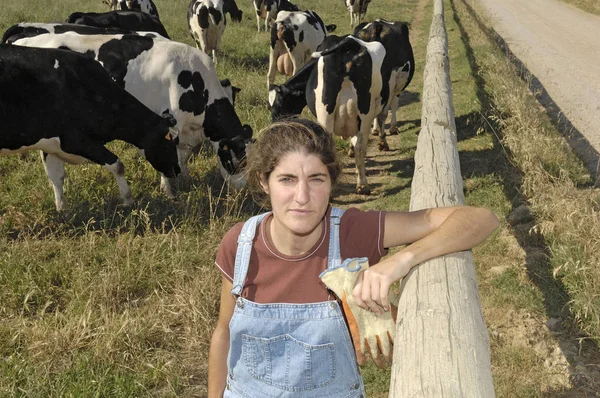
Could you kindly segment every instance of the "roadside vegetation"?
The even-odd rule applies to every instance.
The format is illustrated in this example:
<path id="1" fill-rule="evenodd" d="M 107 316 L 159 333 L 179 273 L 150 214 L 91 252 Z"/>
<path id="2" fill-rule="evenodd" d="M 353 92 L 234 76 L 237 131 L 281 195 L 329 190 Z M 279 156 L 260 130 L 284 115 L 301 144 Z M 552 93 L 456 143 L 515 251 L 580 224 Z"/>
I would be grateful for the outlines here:
<path id="1" fill-rule="evenodd" d="M 110 146 L 121 156 L 137 203 L 131 208 L 121 206 L 114 178 L 97 164 L 67 167 L 68 178 L 65 189 L 69 210 L 59 214 L 54 211 L 53 195 L 38 155 L 0 157 L 0 396 L 133 396 L 190 397 L 205 394 L 209 338 L 218 315 L 220 276 L 213 261 L 221 237 L 230 226 L 261 210 L 243 193 L 235 193 L 224 187 L 211 150 L 203 148 L 190 164 L 191 179 L 181 183 L 176 201 L 168 201 L 160 192 L 158 174 L 125 145 L 115 142 Z M 461 0 L 445 1 L 445 5 L 460 159 L 467 204 L 492 208 L 503 224 L 488 241 L 474 249 L 484 314 L 491 338 L 494 381 L 498 397 L 546 397 L 591 390 L 595 375 L 590 366 L 594 336 L 600 336 L 598 289 L 598 195 L 587 172 L 558 134 L 502 52 L 482 32 Z M 369 150 L 366 172 L 374 192 L 369 196 L 354 195 L 354 163 L 344 155 L 344 142 L 338 145 L 347 165 L 333 201 L 336 206 L 408 210 L 414 153 L 421 119 L 420 95 L 432 6 L 428 0 L 376 0 L 369 5 L 368 20 L 378 17 L 409 22 L 417 69 L 398 113 L 400 135 L 389 137 L 391 152 L 377 152 L 375 142 Z M 242 24 L 228 24 L 216 73 L 242 89 L 235 106 L 239 117 L 257 132 L 268 123 L 266 79 L 268 56 L 268 34 L 256 32 L 256 18 L 249 0 L 236 1 L 244 13 Z M 38 0 L 5 0 L 0 18 L 0 32 L 17 22 L 59 22 L 75 11 L 106 11 L 101 1 L 65 0 L 49 2 Z M 154 0 L 171 38 L 193 45 L 186 23 L 187 0 Z M 337 24 L 336 35 L 350 33 L 349 14 L 338 1 L 296 0 L 302 9 L 315 9 L 327 24 Z M 386 397 L 390 373 L 368 365 L 362 368 L 369 397 Z M 551 318 L 562 321 L 550 330 L 546 324 Z"/>
<path id="2" fill-rule="evenodd" d="M 571 4 L 587 12 L 592 13 L 598 15 L 600 15 L 600 3 L 596 0 L 560 0 L 566 3 Z"/>

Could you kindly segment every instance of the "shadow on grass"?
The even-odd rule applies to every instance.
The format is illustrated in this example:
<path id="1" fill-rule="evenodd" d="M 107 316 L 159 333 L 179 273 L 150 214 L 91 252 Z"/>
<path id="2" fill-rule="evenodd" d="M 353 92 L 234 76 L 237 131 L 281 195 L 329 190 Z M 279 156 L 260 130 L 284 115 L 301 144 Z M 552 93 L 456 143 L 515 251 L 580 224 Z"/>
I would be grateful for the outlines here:
<path id="1" fill-rule="evenodd" d="M 58 213 L 53 207 L 44 212 L 44 216 L 25 214 L 17 209 L 3 209 L 0 213 L 0 233 L 10 240 L 18 240 L 28 238 L 38 239 L 82 236 L 90 232 L 98 231 L 110 236 L 116 236 L 126 233 L 142 236 L 148 233 L 167 233 L 176 228 L 208 226 L 230 216 L 235 218 L 253 215 L 263 210 L 251 200 L 250 196 L 245 189 L 239 192 L 229 189 L 224 180 L 216 167 L 201 175 L 192 175 L 187 178 L 177 178 L 174 185 L 176 198 L 168 199 L 162 192 L 149 193 L 150 189 L 145 192 L 137 193 L 134 204 L 130 206 L 123 205 L 118 194 L 103 198 L 96 197 L 84 199 L 76 194 L 72 197 L 68 197 L 68 209 Z M 139 185 L 145 185 L 146 181 Z M 147 183 L 153 184 L 159 181 Z"/>
<path id="2" fill-rule="evenodd" d="M 461 153 L 461 168 L 464 175 L 484 173 L 483 168 L 490 172 L 499 173 L 504 183 L 505 195 L 512 204 L 513 211 L 518 208 L 524 213 L 525 217 L 508 217 L 512 233 L 526 254 L 525 261 L 528 277 L 543 293 L 545 310 L 548 318 L 562 317 L 565 331 L 571 329 L 568 333 L 554 335 L 565 354 L 573 350 L 573 346 L 584 341 L 586 350 L 591 354 L 597 353 L 598 347 L 589 340 L 575 322 L 568 309 L 571 299 L 563 283 L 554 277 L 550 260 L 552 255 L 548 245 L 543 236 L 533 228 L 537 223 L 528 206 L 527 199 L 521 194 L 522 180 L 522 172 L 510 162 L 511 152 L 499 142 L 500 137 L 494 137 L 494 147 L 481 159 L 473 153 Z M 455 0 L 451 2 L 455 21 L 460 30 L 463 43 L 466 49 L 472 76 L 476 83 L 478 98 L 484 110 L 495 108 L 492 100 L 485 91 L 485 82 L 479 74 L 480 69 L 470 44 L 469 34 L 464 29 L 455 7 Z M 592 385 L 597 382 L 575 377 L 571 381 L 575 387 L 571 390 L 543 393 L 545 397 L 587 396 L 596 393 Z M 504 43 L 494 31 L 487 28 L 481 21 L 469 4 L 462 0 L 471 16 L 491 40 L 508 52 Z M 581 364 L 581 358 L 575 355 L 565 355 L 572 369 Z M 501 132 L 501 128 L 495 125 L 495 131 Z M 523 65 L 521 71 L 526 70 Z M 509 54 L 514 61 L 515 57 Z M 485 162 L 489 162 L 486 168 Z"/>

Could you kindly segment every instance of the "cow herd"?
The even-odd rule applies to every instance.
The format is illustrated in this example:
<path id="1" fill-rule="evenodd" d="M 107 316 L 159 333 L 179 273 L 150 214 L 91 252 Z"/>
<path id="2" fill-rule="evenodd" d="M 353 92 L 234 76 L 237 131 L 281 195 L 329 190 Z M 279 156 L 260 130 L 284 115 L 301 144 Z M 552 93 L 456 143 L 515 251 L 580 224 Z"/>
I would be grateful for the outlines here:
<path id="1" fill-rule="evenodd" d="M 104 144 L 120 139 L 137 147 L 140 153 L 161 175 L 161 187 L 168 197 L 174 197 L 173 178 L 187 172 L 187 164 L 193 149 L 205 141 L 210 142 L 215 150 L 222 176 L 235 189 L 245 186 L 244 159 L 253 139 L 253 128 L 242 124 L 234 108 L 235 94 L 240 90 L 227 79 L 219 80 L 215 68 L 227 20 L 241 22 L 242 14 L 234 0 L 192 0 L 187 11 L 188 26 L 197 48 L 170 39 L 152 0 L 103 0 L 112 10 L 104 13 L 74 12 L 62 23 L 20 23 L 7 29 L 0 45 L 0 156 L 40 149 L 45 169 L 54 189 L 56 210 L 63 210 L 66 206 L 63 192 L 64 162 L 78 164 L 88 160 L 103 166 L 115 176 L 122 200 L 126 205 L 134 202 L 124 174 L 124 165 Z M 303 10 L 286 0 L 253 0 L 259 30 L 263 21 L 270 34 L 270 58 L 267 77 L 268 103 L 273 121 L 301 113 L 305 105 L 330 133 L 350 139 L 355 150 L 358 193 L 370 193 L 365 173 L 365 161 L 368 137 L 372 129 L 380 135 L 380 149 L 387 149 L 383 124 L 390 109 L 394 121 L 399 95 L 409 83 L 414 73 L 414 60 L 406 24 L 378 19 L 370 23 L 362 22 L 369 0 L 345 0 L 353 24 L 358 23 L 352 35 L 330 36 L 337 26 L 325 24 L 315 10 Z M 276 72 L 290 77 L 280 86 L 274 84 Z"/>

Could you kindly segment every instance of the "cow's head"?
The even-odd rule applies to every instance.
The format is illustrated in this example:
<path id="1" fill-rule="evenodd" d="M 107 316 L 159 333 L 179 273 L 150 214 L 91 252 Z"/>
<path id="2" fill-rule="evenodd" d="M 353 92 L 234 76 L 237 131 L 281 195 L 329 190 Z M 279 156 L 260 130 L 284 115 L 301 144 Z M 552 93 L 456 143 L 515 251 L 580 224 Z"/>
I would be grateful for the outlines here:
<path id="1" fill-rule="evenodd" d="M 151 134 L 147 136 L 143 143 L 143 150 L 144 156 L 153 167 L 167 177 L 172 178 L 178 175 L 181 171 L 178 160 L 177 150 L 177 146 L 179 142 L 178 131 L 175 127 L 177 122 L 173 116 L 169 114 L 163 114 L 164 122 L 159 124 L 158 128 Z"/>
<path id="2" fill-rule="evenodd" d="M 253 131 L 249 125 L 242 125 L 242 135 L 236 137 L 232 139 L 223 139 L 218 142 L 217 155 L 221 172 L 227 182 L 231 184 L 236 189 L 240 189 L 244 187 L 246 183 L 245 171 L 246 157 L 246 150 L 254 141 L 252 137 Z"/>
<path id="3" fill-rule="evenodd" d="M 301 90 L 290 88 L 284 84 L 280 86 L 272 84 L 269 87 L 268 108 L 270 109 L 273 122 L 292 115 L 296 115 L 301 113 L 306 104 L 305 90 Z"/>

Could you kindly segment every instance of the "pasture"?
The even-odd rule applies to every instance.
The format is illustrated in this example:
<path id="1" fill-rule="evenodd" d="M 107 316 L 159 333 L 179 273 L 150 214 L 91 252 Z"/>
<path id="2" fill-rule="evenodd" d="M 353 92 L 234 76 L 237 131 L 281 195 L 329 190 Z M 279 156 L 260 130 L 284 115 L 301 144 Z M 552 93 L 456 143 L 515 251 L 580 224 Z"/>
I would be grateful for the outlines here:
<path id="1" fill-rule="evenodd" d="M 190 178 L 179 183 L 176 200 L 168 200 L 160 190 L 158 173 L 131 148 L 117 141 L 109 146 L 122 160 L 137 204 L 131 207 L 121 206 L 113 176 L 97 165 L 67 166 L 66 197 L 70 208 L 59 214 L 54 209 L 54 196 L 37 153 L 0 157 L 0 396 L 132 396 L 190 397 L 205 394 L 209 338 L 217 317 L 220 277 L 213 260 L 221 237 L 234 223 L 261 211 L 244 192 L 233 192 L 223 183 L 212 148 L 203 148 L 190 162 Z M 573 389 L 566 367 L 543 365 L 546 353 L 528 340 L 531 333 L 551 352 L 561 341 L 545 329 L 545 318 L 560 315 L 570 296 L 552 279 L 546 244 L 528 230 L 537 225 L 535 217 L 514 227 L 506 221 L 513 210 L 528 202 L 516 162 L 499 140 L 501 113 L 490 112 L 501 99 L 488 95 L 507 83 L 494 81 L 494 74 L 513 73 L 492 69 L 504 62 L 468 18 L 459 1 L 446 1 L 446 20 L 450 46 L 450 61 L 461 164 L 467 204 L 490 207 L 504 224 L 486 243 L 473 250 L 479 273 L 484 315 L 492 337 L 492 362 L 498 397 L 555 395 Z M 345 157 L 345 142 L 339 142 L 340 153 L 346 164 L 344 175 L 332 201 L 338 206 L 408 210 L 415 144 L 420 125 L 420 97 L 426 43 L 432 11 L 429 0 L 372 0 L 366 20 L 381 17 L 410 23 L 411 41 L 415 53 L 416 73 L 402 98 L 398 116 L 400 135 L 388 137 L 391 152 L 378 152 L 374 139 L 367 157 L 367 175 L 374 191 L 368 196 L 354 194 L 354 161 Z M 241 88 L 236 103 L 237 115 L 257 133 L 271 121 L 267 107 L 268 33 L 256 31 L 256 19 L 250 0 L 236 0 L 244 15 L 240 25 L 228 21 L 216 74 Z M 108 7 L 99 0 L 4 0 L 0 17 L 0 31 L 18 22 L 42 22 L 61 21 L 74 11 L 105 11 Z M 172 39 L 193 45 L 186 20 L 187 0 L 155 0 L 161 19 Z M 294 4 L 317 11 L 326 24 L 337 24 L 337 35 L 351 33 L 349 14 L 340 1 L 297 0 Z M 368 365 L 362 369 L 369 398 L 387 396 L 390 373 Z M 565 157 L 553 154 L 581 185 L 590 179 L 575 158 L 562 147 Z M 486 61 L 486 70 L 480 71 L 474 55 Z M 540 277 L 528 272 L 533 264 Z M 515 73 L 507 81 L 518 81 Z M 277 75 L 277 84 L 286 80 Z"/>

